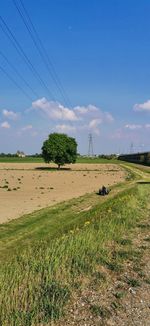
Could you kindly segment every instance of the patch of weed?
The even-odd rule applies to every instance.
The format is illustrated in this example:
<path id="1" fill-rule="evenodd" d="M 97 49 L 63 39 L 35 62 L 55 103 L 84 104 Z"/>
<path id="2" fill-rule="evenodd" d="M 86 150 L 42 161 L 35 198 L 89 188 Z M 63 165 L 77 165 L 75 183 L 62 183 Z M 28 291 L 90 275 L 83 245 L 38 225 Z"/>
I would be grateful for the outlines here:
<path id="1" fill-rule="evenodd" d="M 70 292 L 67 286 L 63 286 L 57 282 L 55 281 L 53 281 L 49 284 L 45 284 L 41 285 L 41 299 L 39 303 L 39 310 L 44 313 L 44 321 L 46 322 L 50 319 L 58 319 L 62 314 L 62 307 L 68 300 L 70 296 Z"/>
<path id="2" fill-rule="evenodd" d="M 126 280 L 127 284 L 128 284 L 132 287 L 139 287 L 141 284 L 139 280 L 134 278 L 127 278 L 127 282 Z"/>
<path id="3" fill-rule="evenodd" d="M 111 308 L 115 310 L 117 310 L 117 309 L 121 308 L 121 306 L 119 302 L 115 301 L 114 300 L 111 304 Z"/>
<path id="4" fill-rule="evenodd" d="M 150 285 L 150 278 L 145 278 L 144 281 L 148 284 Z"/>
<path id="5" fill-rule="evenodd" d="M 134 250 L 119 250 L 117 253 L 117 255 L 120 259 L 125 260 L 134 260 L 138 261 L 136 260 L 140 259 L 141 255 L 142 255 L 140 251 Z"/>
<path id="6" fill-rule="evenodd" d="M 142 240 L 149 242 L 150 242 L 150 237 L 146 237 Z"/>
<path id="7" fill-rule="evenodd" d="M 142 244 L 139 248 L 143 250 L 146 250 L 147 248 L 147 246 L 143 245 Z"/>
<path id="8" fill-rule="evenodd" d="M 106 307 L 102 306 L 95 305 L 91 305 L 90 308 L 90 309 L 92 313 L 93 314 L 98 317 L 99 316 L 104 319 L 107 318 L 109 318 L 111 314 L 110 310 Z"/>
<path id="9" fill-rule="evenodd" d="M 146 229 L 150 227 L 150 225 L 149 224 L 145 224 L 139 223 L 141 224 L 137 224 L 137 227 L 142 229 Z"/>
<path id="10" fill-rule="evenodd" d="M 145 277 L 145 274 L 142 270 L 138 272 L 138 276 L 142 278 Z"/>
<path id="11" fill-rule="evenodd" d="M 120 264 L 116 262 L 107 262 L 106 265 L 107 268 L 112 271 L 117 272 L 121 272 L 123 270 L 123 266 Z"/>
<path id="12" fill-rule="evenodd" d="M 117 240 L 117 243 L 124 246 L 127 245 L 131 245 L 132 244 L 132 240 L 123 238 L 124 239 L 121 239 Z"/>
<path id="13" fill-rule="evenodd" d="M 101 281 L 106 281 L 106 277 L 105 273 L 103 273 L 99 271 L 98 271 L 94 273 L 93 272 L 93 276 L 96 280 Z"/>
<path id="14" fill-rule="evenodd" d="M 115 293 L 114 292 L 114 296 L 118 299 L 120 299 L 124 297 L 126 293 L 125 291 L 119 291 Z"/>

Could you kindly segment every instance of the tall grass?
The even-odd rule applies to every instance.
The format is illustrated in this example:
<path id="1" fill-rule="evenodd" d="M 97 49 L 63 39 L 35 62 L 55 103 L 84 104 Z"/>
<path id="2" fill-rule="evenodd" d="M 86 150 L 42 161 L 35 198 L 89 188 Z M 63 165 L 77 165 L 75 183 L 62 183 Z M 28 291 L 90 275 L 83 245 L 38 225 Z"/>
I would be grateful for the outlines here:
<path id="1" fill-rule="evenodd" d="M 102 264 L 113 268 L 117 267 L 118 261 L 112 260 L 112 253 L 109 244 L 117 242 L 125 235 L 133 230 L 137 222 L 145 216 L 146 212 L 146 205 L 148 201 L 149 190 L 148 185 L 139 185 L 121 194 L 116 198 L 111 200 L 105 204 L 102 212 L 97 205 L 92 211 L 86 213 L 87 219 L 82 227 L 73 229 L 56 240 L 51 241 L 50 243 L 41 241 L 33 247 L 30 245 L 22 254 L 17 256 L 10 262 L 1 266 L 0 275 L 0 290 L 1 294 L 0 311 L 0 325 L 5 326 L 35 326 L 42 325 L 49 323 L 62 315 L 64 306 L 74 290 L 74 286 L 78 279 L 83 275 L 89 275 L 96 271 L 97 267 Z"/>

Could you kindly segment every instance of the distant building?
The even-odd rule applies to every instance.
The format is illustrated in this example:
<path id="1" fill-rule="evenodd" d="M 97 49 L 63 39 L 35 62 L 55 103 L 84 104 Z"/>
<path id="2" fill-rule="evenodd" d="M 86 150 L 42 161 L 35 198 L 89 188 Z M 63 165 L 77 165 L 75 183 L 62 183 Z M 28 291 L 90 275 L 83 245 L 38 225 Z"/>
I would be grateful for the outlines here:
<path id="1" fill-rule="evenodd" d="M 17 151 L 16 155 L 19 157 L 23 157 L 21 158 L 26 157 L 26 154 L 25 153 L 21 151 Z"/>

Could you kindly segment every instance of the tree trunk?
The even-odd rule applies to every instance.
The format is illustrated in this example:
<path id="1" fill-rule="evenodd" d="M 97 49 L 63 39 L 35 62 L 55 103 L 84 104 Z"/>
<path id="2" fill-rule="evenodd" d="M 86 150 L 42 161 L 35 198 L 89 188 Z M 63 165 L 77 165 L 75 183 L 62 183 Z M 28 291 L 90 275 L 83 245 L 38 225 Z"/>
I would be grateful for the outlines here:
<path id="1" fill-rule="evenodd" d="M 60 170 L 60 164 L 58 164 L 58 170 Z"/>

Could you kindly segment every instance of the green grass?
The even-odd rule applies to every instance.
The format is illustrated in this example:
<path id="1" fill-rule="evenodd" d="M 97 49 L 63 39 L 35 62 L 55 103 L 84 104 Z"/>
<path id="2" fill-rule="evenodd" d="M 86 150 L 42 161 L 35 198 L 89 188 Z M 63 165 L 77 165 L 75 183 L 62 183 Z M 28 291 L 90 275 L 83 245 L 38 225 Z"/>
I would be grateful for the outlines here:
<path id="1" fill-rule="evenodd" d="M 112 263 L 112 266 L 120 264 L 120 257 L 112 255 L 112 250 L 114 253 L 114 245 L 110 246 L 111 243 L 117 246 L 120 241 L 130 235 L 134 229 L 145 217 L 147 213 L 147 207 L 150 198 L 149 185 L 135 185 L 131 188 L 106 201 L 103 205 L 99 204 L 94 207 L 88 212 L 83 212 L 75 224 L 69 225 L 72 219 L 71 210 L 67 218 L 63 217 L 64 228 L 61 233 L 61 220 L 59 220 L 58 208 L 53 210 L 54 216 L 55 226 L 60 223 L 60 228 L 57 229 L 57 234 L 53 234 L 53 241 L 51 238 L 52 229 L 47 224 L 48 233 L 45 222 L 49 220 L 49 215 L 43 221 L 46 239 L 43 232 L 42 240 L 35 243 L 30 243 L 24 248 L 23 244 L 17 244 L 23 248 L 8 262 L 1 263 L 0 274 L 0 288 L 1 292 L 0 313 L 0 324 L 3 326 L 23 326 L 21 325 L 30 326 L 45 325 L 58 318 L 63 314 L 64 307 L 75 288 L 73 284 L 77 284 L 78 279 L 85 275 L 93 275 L 99 266 L 104 265 L 107 269 Z M 94 314 L 102 316 L 103 318 L 107 317 L 104 311 L 98 305 L 92 308 Z M 29 236 L 32 237 L 37 222 L 36 219 L 30 224 L 30 232 Z M 4 239 L 2 240 L 7 242 L 7 236 L 11 237 L 11 231 L 5 229 L 3 233 Z M 128 284 L 134 286 L 138 286 L 134 279 L 128 279 Z M 39 218 L 40 222 L 37 228 L 37 232 L 42 219 Z M 47 212 L 44 210 L 43 218 Z M 22 233 L 26 232 L 24 227 Z M 113 273 L 118 272 L 113 269 Z M 64 205 L 64 211 L 67 209 Z"/>
<path id="2" fill-rule="evenodd" d="M 18 157 L 0 157 L 0 163 L 42 163 L 44 162 L 43 158 L 29 157 L 22 157 L 24 158 Z M 91 163 L 96 164 L 107 163 L 111 164 L 112 163 L 116 164 L 121 162 L 116 159 L 112 159 L 108 160 L 109 159 L 96 158 L 80 157 L 82 158 L 77 158 L 77 163 Z"/>
<path id="3" fill-rule="evenodd" d="M 0 163 L 42 163 L 44 162 L 42 158 L 30 157 L 22 157 L 24 158 L 18 157 L 0 157 Z"/>
<path id="4" fill-rule="evenodd" d="M 101 164 L 119 164 L 120 162 L 119 160 L 115 159 L 107 159 L 95 157 L 94 158 L 86 157 L 78 157 L 77 159 L 77 163 L 83 163 L 87 164 L 85 163 Z"/>

